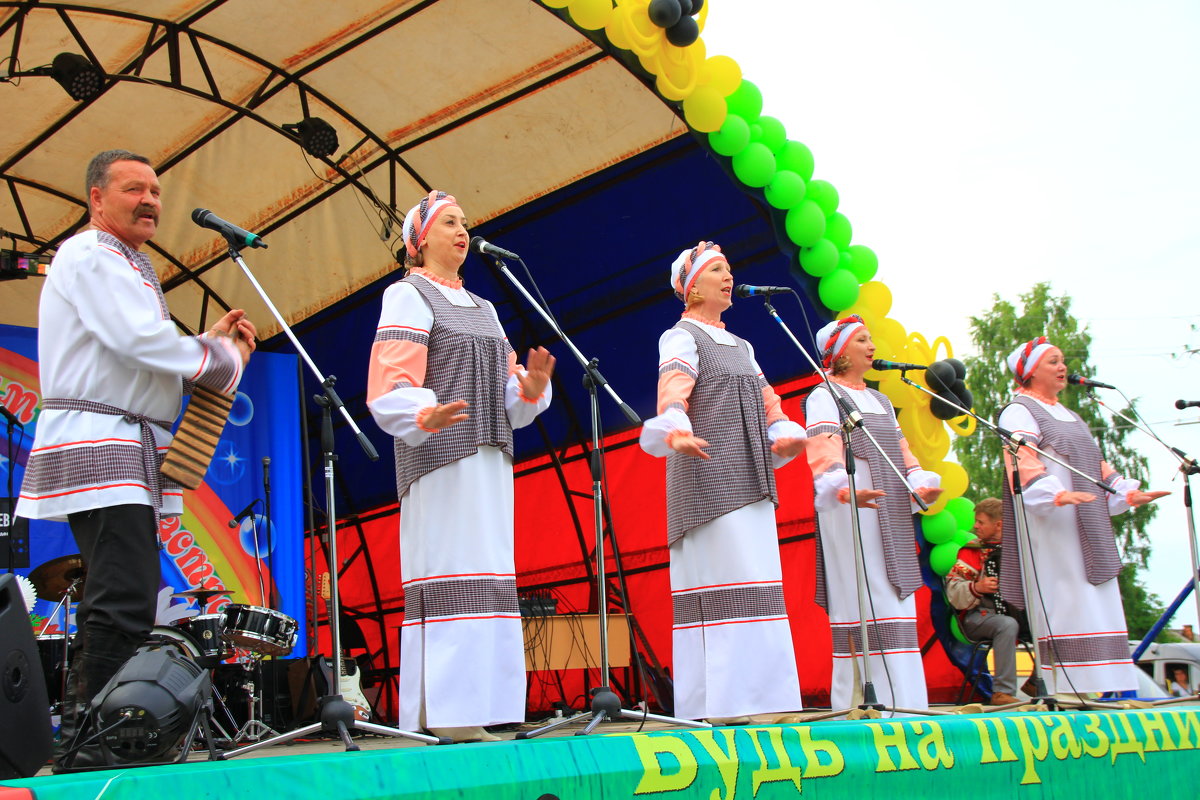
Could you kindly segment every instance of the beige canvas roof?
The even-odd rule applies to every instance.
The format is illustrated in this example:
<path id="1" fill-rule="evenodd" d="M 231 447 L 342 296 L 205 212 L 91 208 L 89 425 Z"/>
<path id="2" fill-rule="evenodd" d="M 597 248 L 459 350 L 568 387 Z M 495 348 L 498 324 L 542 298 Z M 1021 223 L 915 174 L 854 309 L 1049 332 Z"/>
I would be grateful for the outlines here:
<path id="1" fill-rule="evenodd" d="M 195 330 L 227 307 L 245 307 L 267 335 L 277 329 L 249 281 L 228 258 L 223 239 L 189 221 L 197 206 L 263 236 L 270 248 L 243 252 L 249 266 L 289 323 L 324 308 L 392 270 L 402 214 L 430 187 L 452 190 L 475 221 L 487 220 L 686 131 L 683 121 L 622 65 L 539 3 L 528 0 L 174 0 L 115 2 L 0 2 L 0 85 L 0 227 L 24 251 L 49 248 L 87 224 L 82 175 L 92 154 L 114 147 L 148 155 L 162 179 L 164 208 L 158 234 L 149 245 L 176 320 Z M 26 74 L 64 52 L 81 54 L 104 68 L 104 89 L 94 100 L 74 101 L 50 75 Z M 0 320 L 10 324 L 35 326 L 39 279 L 0 283 Z M 334 127 L 340 144 L 330 159 L 309 156 L 285 126 L 307 117 L 318 117 Z"/>

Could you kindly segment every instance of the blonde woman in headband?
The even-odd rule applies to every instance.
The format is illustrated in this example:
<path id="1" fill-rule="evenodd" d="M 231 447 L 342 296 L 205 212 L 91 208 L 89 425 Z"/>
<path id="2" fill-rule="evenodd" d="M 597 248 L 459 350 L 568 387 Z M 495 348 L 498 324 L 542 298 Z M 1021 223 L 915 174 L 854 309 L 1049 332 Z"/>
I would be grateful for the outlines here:
<path id="1" fill-rule="evenodd" d="M 673 612 L 674 715 L 719 724 L 746 724 L 756 715 L 799 710 L 801 699 L 791 632 L 784 601 L 775 511 L 778 500 L 773 471 L 799 454 L 805 445 L 804 430 L 782 412 L 780 400 L 765 379 L 749 343 L 726 330 L 719 318 L 731 305 L 733 283 L 730 264 L 717 244 L 703 242 L 682 252 L 670 268 L 670 286 L 686 307 L 681 319 L 659 340 L 658 415 L 644 424 L 640 446 L 650 455 L 666 458 L 668 533 Z"/>
<path id="2" fill-rule="evenodd" d="M 393 436 L 401 526 L 400 544 L 405 613 L 401 634 L 399 725 L 405 729 L 423 728 L 456 741 L 497 740 L 483 726 L 523 721 L 526 709 L 523 638 L 515 584 L 512 474 L 513 430 L 529 424 L 550 404 L 554 358 L 543 348 L 530 351 L 525 367 L 519 366 L 492 304 L 465 289 L 459 276 L 469 242 L 465 215 L 453 196 L 435 190 L 409 211 L 403 226 L 407 275 L 387 289 L 372 350 L 368 382 L 368 406 L 379 427 Z"/>

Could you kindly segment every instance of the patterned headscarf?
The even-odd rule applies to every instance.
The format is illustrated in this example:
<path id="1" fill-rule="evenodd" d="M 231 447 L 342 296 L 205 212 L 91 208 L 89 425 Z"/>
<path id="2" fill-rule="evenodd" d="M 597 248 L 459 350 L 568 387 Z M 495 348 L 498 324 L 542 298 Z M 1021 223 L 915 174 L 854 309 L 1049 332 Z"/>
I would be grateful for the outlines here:
<path id="1" fill-rule="evenodd" d="M 1024 383 L 1036 368 L 1044 356 L 1056 347 L 1043 335 L 1018 346 L 1008 357 L 1006 361 L 1009 370 L 1013 373 L 1015 382 Z"/>
<path id="2" fill-rule="evenodd" d="M 844 351 L 849 342 L 860 328 L 865 329 L 865 324 L 862 318 L 855 314 L 829 323 L 817 331 L 815 339 L 820 350 L 821 362 L 824 368 L 831 369 L 834 362 Z"/>
<path id="3" fill-rule="evenodd" d="M 424 243 L 430 227 L 442 212 L 449 208 L 459 208 L 458 203 L 454 197 L 444 192 L 433 190 L 406 214 L 402 229 L 402 236 L 406 251 L 410 258 L 415 258 L 420 248 Z"/>
<path id="4" fill-rule="evenodd" d="M 717 260 L 728 263 L 719 246 L 710 241 L 708 242 L 699 242 L 696 247 L 682 251 L 672 264 L 669 279 L 670 285 L 679 299 L 686 303 L 686 299 L 702 269 L 707 265 Z"/>

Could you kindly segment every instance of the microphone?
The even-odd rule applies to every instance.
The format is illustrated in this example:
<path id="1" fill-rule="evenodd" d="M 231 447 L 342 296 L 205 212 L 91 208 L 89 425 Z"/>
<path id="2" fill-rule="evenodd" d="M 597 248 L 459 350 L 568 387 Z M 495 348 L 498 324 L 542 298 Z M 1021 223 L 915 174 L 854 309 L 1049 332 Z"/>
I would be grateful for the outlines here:
<path id="1" fill-rule="evenodd" d="M 878 371 L 897 370 L 907 371 L 905 370 L 924 370 L 928 369 L 928 365 L 921 365 L 903 362 L 894 362 L 875 358 L 872 362 L 872 368 Z"/>
<path id="2" fill-rule="evenodd" d="M 1175 402 L 1175 408 L 1182 410 L 1191 407 L 1200 407 L 1200 401 L 1187 401 L 1180 399 Z"/>
<path id="3" fill-rule="evenodd" d="M 1067 377 L 1067 383 L 1093 388 L 1116 389 L 1115 386 L 1102 382 L 1086 378 L 1076 374 L 1069 374 Z"/>
<path id="4" fill-rule="evenodd" d="M 250 516 L 254 507 L 261 502 L 261 498 L 256 498 L 233 518 L 228 524 L 228 528 L 237 528 L 243 520 Z"/>
<path id="5" fill-rule="evenodd" d="M 485 255 L 490 255 L 496 258 L 520 260 L 520 256 L 513 252 L 497 246 L 488 242 L 480 236 L 473 236 L 470 241 L 470 249 L 478 253 Z"/>
<path id="6" fill-rule="evenodd" d="M 744 284 L 739 284 L 734 289 L 734 293 L 739 297 L 745 298 L 757 295 L 764 295 L 768 296 L 780 293 L 794 293 L 793 289 L 789 287 L 773 286 L 760 286 Z"/>
<path id="7" fill-rule="evenodd" d="M 266 248 L 267 244 L 258 236 L 218 217 L 209 210 L 201 208 L 195 208 L 191 215 L 192 221 L 200 227 L 213 230 L 224 236 L 231 245 Z"/>
<path id="8" fill-rule="evenodd" d="M 23 428 L 23 425 L 17 417 L 2 404 L 0 404 L 0 413 L 7 422 L 12 425 Z"/>

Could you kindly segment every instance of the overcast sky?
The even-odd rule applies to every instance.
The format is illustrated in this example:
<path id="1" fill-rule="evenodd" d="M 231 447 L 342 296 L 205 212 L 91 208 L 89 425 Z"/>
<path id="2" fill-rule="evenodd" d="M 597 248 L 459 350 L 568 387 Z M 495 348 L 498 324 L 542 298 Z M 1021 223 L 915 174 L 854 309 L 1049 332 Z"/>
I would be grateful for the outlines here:
<path id="1" fill-rule="evenodd" d="M 1093 335 L 1092 359 L 1097 377 L 1140 399 L 1139 408 L 1163 440 L 1200 457 L 1200 423 L 1200 409 L 1174 410 L 1176 398 L 1200 399 L 1200 356 L 1184 352 L 1199 347 L 1200 229 L 1200 2 L 1015 0 L 989 4 L 956 0 L 787 0 L 712 0 L 704 37 L 710 55 L 729 54 L 764 94 L 764 113 L 781 119 L 790 137 L 808 144 L 816 158 L 816 176 L 834 183 L 858 241 L 879 254 L 881 278 L 895 293 L 894 318 L 928 337 L 949 336 L 958 355 L 971 355 L 967 318 L 990 307 L 995 292 L 1012 301 L 1040 279 L 1073 296 L 1075 313 Z M 1152 488 L 1172 490 L 1151 528 L 1154 553 L 1145 583 L 1167 603 L 1189 580 L 1186 518 L 1175 461 L 1148 437 L 1135 432 L 1134 445 L 1152 460 Z M 1172 624 L 1196 623 L 1195 601 L 1188 601 Z M 1120 395 L 1106 391 L 1105 399 L 1120 408 Z"/>

